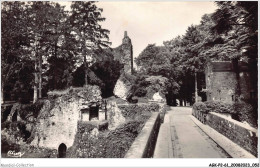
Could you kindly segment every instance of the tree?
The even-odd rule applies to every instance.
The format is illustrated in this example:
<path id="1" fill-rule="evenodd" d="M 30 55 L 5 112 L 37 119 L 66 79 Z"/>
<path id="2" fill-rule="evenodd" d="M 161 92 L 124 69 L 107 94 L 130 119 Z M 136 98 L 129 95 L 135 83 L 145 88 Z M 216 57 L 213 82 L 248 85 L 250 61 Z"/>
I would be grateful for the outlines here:
<path id="1" fill-rule="evenodd" d="M 106 50 L 96 50 L 95 54 L 94 52 L 94 57 L 95 57 L 98 59 L 91 65 L 90 69 L 95 73 L 98 78 L 102 80 L 103 84 L 104 85 L 100 85 L 101 90 L 102 94 L 102 97 L 106 98 L 107 97 L 113 96 L 114 86 L 115 88 L 116 83 L 120 76 L 120 73 L 124 66 L 118 60 L 114 60 L 114 57 L 112 52 L 108 49 Z"/>
<path id="2" fill-rule="evenodd" d="M 181 68 L 178 65 L 178 59 L 179 55 L 168 49 L 167 47 L 163 46 L 155 46 L 155 44 L 149 44 L 141 53 L 136 59 L 136 64 L 140 67 L 140 71 L 145 75 L 157 76 L 161 76 L 166 78 L 169 80 L 170 86 L 167 87 L 169 92 L 168 92 L 166 96 L 168 99 L 167 100 L 170 105 L 174 102 L 168 101 L 173 96 L 174 95 L 178 94 L 180 87 Z"/>
<path id="3" fill-rule="evenodd" d="M 11 86 L 22 86 L 26 83 L 34 89 L 33 102 L 42 97 L 42 89 L 47 93 L 47 88 L 52 89 L 63 89 L 72 85 L 73 72 L 76 68 L 76 64 L 81 61 L 78 56 L 84 56 L 84 69 L 86 73 L 88 68 L 86 57 L 88 55 L 93 57 L 93 64 L 98 56 L 97 51 L 107 47 L 110 43 L 108 41 L 108 30 L 100 28 L 99 22 L 106 20 L 101 15 L 102 9 L 96 7 L 95 2 L 72 2 L 72 12 L 66 12 L 62 6 L 54 2 L 44 2 L 36 1 L 34 2 L 3 2 L 1 20 L 2 18 L 2 44 L 1 48 L 2 54 L 2 62 L 1 66 L 2 70 L 2 92 L 3 94 L 7 84 Z M 29 84 L 27 79 L 19 78 L 19 73 L 24 72 L 31 68 L 32 63 L 34 63 L 34 70 L 28 71 L 28 76 L 34 75 L 34 81 Z M 7 89 L 12 95 L 16 87 L 12 87 Z M 88 73 L 85 74 L 85 81 L 87 78 Z M 17 83 L 12 79 L 18 79 Z M 92 70 L 89 74 L 93 76 Z M 4 95 L 2 94 L 2 101 Z"/>
<path id="4" fill-rule="evenodd" d="M 15 81 L 10 78 L 16 78 L 21 69 L 21 64 L 24 60 L 28 60 L 29 54 L 28 46 L 30 46 L 30 42 L 28 38 L 28 31 L 29 33 L 28 27 L 24 26 L 28 24 L 28 20 L 27 5 L 25 2 L 20 2 L 2 2 L 1 19 L 2 26 L 1 31 L 1 99 L 3 104 L 5 94 L 7 89 L 7 87 L 15 85 Z M 9 95 L 13 88 L 11 87 Z"/>
<path id="5" fill-rule="evenodd" d="M 42 67 L 43 59 L 45 60 L 55 51 L 53 55 L 57 55 L 56 50 L 59 40 L 61 36 L 61 32 L 60 30 L 62 26 L 61 24 L 66 20 L 65 15 L 64 8 L 59 5 L 60 4 L 49 2 L 42 2 L 36 1 L 28 4 L 30 4 L 28 9 L 31 23 L 27 26 L 31 29 L 29 38 L 31 39 L 32 55 L 34 55 L 35 66 L 35 70 L 34 97 L 33 102 L 36 102 L 38 98 L 42 98 L 42 77 L 43 71 Z"/>
<path id="6" fill-rule="evenodd" d="M 46 74 L 48 78 L 48 88 L 52 90 L 55 89 L 63 89 L 72 85 L 72 72 L 75 68 L 75 64 L 77 59 L 76 56 L 79 51 L 77 47 L 77 42 L 72 32 L 72 26 L 70 25 L 69 14 L 68 12 L 64 11 L 64 7 L 61 6 L 57 3 L 51 3 L 51 7 L 49 10 L 50 19 L 49 24 L 44 41 L 43 46 L 44 44 L 44 52 L 47 57 L 48 67 Z"/>
<path id="7" fill-rule="evenodd" d="M 72 81 L 72 72 L 75 60 L 74 57 L 77 51 L 75 37 L 72 33 L 68 18 L 68 13 L 64 11 L 64 8 L 57 3 L 51 2 L 4 2 L 2 9 L 2 48 L 1 46 L 2 54 L 2 80 L 2 90 L 4 90 L 5 84 L 12 77 L 19 73 L 18 68 L 20 64 L 16 63 L 34 62 L 34 71 L 30 71 L 34 73 L 34 81 L 33 85 L 34 91 L 33 102 L 42 97 L 42 88 L 47 86 L 46 83 L 48 79 L 45 75 L 48 74 L 49 79 L 54 79 L 55 82 L 56 73 L 52 70 L 52 74 L 45 72 L 51 67 L 56 68 L 57 66 L 50 65 L 50 62 L 54 64 L 61 58 L 69 62 L 63 70 L 64 74 L 62 80 L 67 80 L 67 86 L 70 85 L 69 79 Z M 16 81 L 22 83 L 24 81 Z"/>
<path id="8" fill-rule="evenodd" d="M 249 65 L 251 75 L 251 82 L 253 85 L 254 91 L 257 92 L 257 65 L 258 57 L 257 59 L 258 47 L 258 39 L 257 41 L 258 34 L 258 30 L 257 32 L 258 27 L 257 22 L 258 24 L 258 2 L 216 2 L 219 8 L 213 15 L 212 18 L 215 22 L 215 26 L 211 29 L 218 34 L 223 35 L 228 37 L 228 41 L 226 46 L 233 48 L 235 52 L 231 55 L 227 54 L 226 57 L 233 60 L 233 62 L 236 68 L 236 72 L 238 81 L 237 92 L 238 96 L 240 95 L 239 86 L 239 77 L 238 60 L 247 61 Z"/>
<path id="9" fill-rule="evenodd" d="M 198 100 L 197 80 L 197 73 L 201 72 L 204 70 L 204 66 L 206 61 L 206 59 L 204 56 L 200 56 L 199 53 L 201 46 L 202 36 L 197 26 L 193 26 L 193 25 L 189 27 L 188 28 L 185 35 L 184 36 L 182 42 L 185 47 L 184 50 L 184 54 L 182 58 L 182 62 L 183 70 L 187 72 L 188 73 L 194 74 L 195 92 L 195 102 L 199 101 Z"/>
<path id="10" fill-rule="evenodd" d="M 88 70 L 89 66 L 87 60 L 87 56 L 91 57 L 93 56 L 93 52 L 95 49 L 106 48 L 109 46 L 108 37 L 109 31 L 105 29 L 103 29 L 99 23 L 105 20 L 106 19 L 101 16 L 102 10 L 103 9 L 96 7 L 95 2 L 91 2 L 77 1 L 76 2 L 72 2 L 71 9 L 72 9 L 70 18 L 70 22 L 72 26 L 78 40 L 78 43 L 81 50 L 79 54 L 83 57 L 83 61 L 85 72 L 85 85 L 89 84 L 88 83 L 88 77 L 87 79 Z"/>

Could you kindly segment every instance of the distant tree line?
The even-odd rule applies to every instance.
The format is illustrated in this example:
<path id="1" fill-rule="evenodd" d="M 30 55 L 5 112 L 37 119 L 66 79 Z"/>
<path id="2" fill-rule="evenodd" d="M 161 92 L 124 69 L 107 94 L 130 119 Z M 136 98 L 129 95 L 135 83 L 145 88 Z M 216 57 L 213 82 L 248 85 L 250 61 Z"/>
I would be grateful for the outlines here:
<path id="1" fill-rule="evenodd" d="M 2 24 L 1 33 L 1 86 L 2 100 L 17 100 L 26 98 L 34 102 L 46 95 L 49 90 L 64 89 L 73 86 L 81 86 L 97 82 L 91 80 L 91 72 L 96 72 L 96 76 L 102 80 L 99 83 L 103 90 L 110 87 L 110 91 L 104 94 L 107 96 L 111 95 L 111 86 L 117 79 L 120 75 L 112 73 L 120 68 L 119 63 L 113 60 L 113 56 L 109 50 L 109 30 L 103 29 L 100 23 L 106 19 L 101 16 L 103 10 L 97 7 L 95 2 L 80 1 L 72 2 L 70 11 L 66 11 L 63 6 L 55 2 L 40 1 L 24 2 L 16 1 L 10 2 L 6 1 L 2 2 L 1 17 Z"/>
<path id="2" fill-rule="evenodd" d="M 243 61 L 249 64 L 251 80 L 253 84 L 255 92 L 257 93 L 257 81 L 258 43 L 258 32 L 257 28 L 258 18 L 258 6 L 257 2 L 244 2 L 240 1 L 236 2 L 223 2 L 215 2 L 218 8 L 213 14 L 207 14 L 203 16 L 199 25 L 190 25 L 186 31 L 185 35 L 176 37 L 169 41 L 165 41 L 163 46 L 157 46 L 154 44 L 149 44 L 136 59 L 136 63 L 140 68 L 140 73 L 147 75 L 160 75 L 169 79 L 171 84 L 170 88 L 168 90 L 167 98 L 168 104 L 172 105 L 176 104 L 176 98 L 180 100 L 183 105 L 187 102 L 191 103 L 196 101 L 198 95 L 205 99 L 205 94 L 201 92 L 202 88 L 205 88 L 205 78 L 203 74 L 207 60 L 231 61 L 235 64 L 238 64 L 238 61 Z M 238 97 L 241 93 L 238 86 L 235 93 Z M 239 79 L 239 70 L 237 69 L 237 76 Z"/>

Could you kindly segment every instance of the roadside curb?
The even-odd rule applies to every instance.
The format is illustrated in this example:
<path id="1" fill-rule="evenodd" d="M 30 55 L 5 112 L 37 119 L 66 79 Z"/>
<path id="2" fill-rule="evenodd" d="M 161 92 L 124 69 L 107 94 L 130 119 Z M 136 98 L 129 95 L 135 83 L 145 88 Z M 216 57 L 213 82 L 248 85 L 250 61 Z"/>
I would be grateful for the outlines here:
<path id="1" fill-rule="evenodd" d="M 191 115 L 190 117 L 195 124 L 204 132 L 216 143 L 233 158 L 256 158 L 255 156 L 248 152 L 244 149 L 242 148 L 238 145 L 233 142 L 226 137 L 215 130 L 209 126 L 202 123 L 193 116 Z"/>

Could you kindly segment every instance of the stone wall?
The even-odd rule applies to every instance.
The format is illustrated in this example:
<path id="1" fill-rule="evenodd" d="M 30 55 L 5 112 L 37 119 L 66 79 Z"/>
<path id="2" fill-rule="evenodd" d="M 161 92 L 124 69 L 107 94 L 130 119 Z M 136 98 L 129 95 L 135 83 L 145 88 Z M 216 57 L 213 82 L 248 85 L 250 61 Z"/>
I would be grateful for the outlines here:
<path id="1" fill-rule="evenodd" d="M 257 157 L 258 132 L 257 129 L 255 129 L 249 126 L 237 121 L 230 118 L 217 113 L 211 112 L 207 115 L 207 122 L 206 120 L 207 125 L 208 125 L 216 130 L 237 144 Z"/>
<path id="2" fill-rule="evenodd" d="M 197 110 L 193 108 L 192 109 L 192 115 L 195 117 L 201 122 L 205 124 L 206 122 L 206 120 L 207 114 L 200 112 Z"/>
<path id="3" fill-rule="evenodd" d="M 87 86 L 83 88 L 70 89 L 63 93 L 55 93 L 49 96 L 49 100 L 46 100 L 42 108 L 38 117 L 37 118 L 37 122 L 32 133 L 32 137 L 30 137 L 32 140 L 31 145 L 39 147 L 44 147 L 52 149 L 57 149 L 61 143 L 64 143 L 66 146 L 68 148 L 72 146 L 77 132 L 77 124 L 81 119 L 81 109 L 85 107 L 88 103 L 92 102 L 96 102 L 101 100 L 101 94 L 100 89 L 96 86 Z"/>
<path id="4" fill-rule="evenodd" d="M 213 72 L 212 67 L 213 66 L 208 65 L 206 72 L 206 86 L 208 91 L 207 94 L 207 101 L 212 100 L 216 101 L 216 100 L 228 102 L 232 102 L 234 98 L 236 86 L 236 77 L 235 73 L 230 71 L 223 72 Z"/>
<path id="5" fill-rule="evenodd" d="M 239 80 L 241 91 L 241 98 L 244 99 L 251 99 L 250 95 L 251 89 L 251 85 L 250 81 L 251 81 L 250 77 L 250 73 L 248 72 L 241 72 L 239 73 L 240 79 L 239 77 L 240 82 Z"/>
<path id="6" fill-rule="evenodd" d="M 232 65 L 231 62 L 225 61 L 227 62 L 218 62 L 208 63 L 205 73 L 206 81 L 207 99 L 208 101 L 212 100 L 215 101 L 234 102 L 235 98 L 237 83 L 237 78 Z M 239 81 L 241 92 L 241 98 L 244 99 L 250 99 L 250 93 L 251 89 L 250 78 L 249 72 L 241 68 L 241 72 L 239 74 Z"/>
<path id="7" fill-rule="evenodd" d="M 152 115 L 146 123 L 141 132 L 135 140 L 128 151 L 125 156 L 125 158 L 149 158 L 153 156 L 153 154 L 157 138 L 160 126 L 160 117 L 159 113 L 153 113 Z"/>
<path id="8" fill-rule="evenodd" d="M 228 138 L 232 141 L 240 146 L 257 157 L 258 135 L 258 130 L 245 124 L 237 121 L 233 119 L 229 116 L 217 113 L 211 112 L 207 114 L 202 113 L 195 110 L 193 110 L 193 115 L 199 120 L 203 123 L 205 123 L 214 129 Z"/>

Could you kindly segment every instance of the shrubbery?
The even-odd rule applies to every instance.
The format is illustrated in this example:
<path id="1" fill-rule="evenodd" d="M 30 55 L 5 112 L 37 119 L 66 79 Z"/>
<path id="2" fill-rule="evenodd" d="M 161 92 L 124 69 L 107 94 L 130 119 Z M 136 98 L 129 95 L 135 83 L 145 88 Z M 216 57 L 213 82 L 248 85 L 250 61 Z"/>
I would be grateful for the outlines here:
<path id="1" fill-rule="evenodd" d="M 228 113 L 233 114 L 237 112 L 234 109 L 234 104 L 231 104 L 219 101 L 207 101 L 205 102 L 198 102 L 193 105 L 193 109 L 194 109 L 200 112 L 205 113 L 213 112 L 220 113 Z"/>
<path id="2" fill-rule="evenodd" d="M 76 158 L 123 158 L 131 146 L 133 142 L 138 135 L 141 131 L 143 127 L 146 122 L 150 117 L 153 112 L 159 112 L 159 110 L 164 111 L 166 108 L 161 108 L 159 104 L 153 103 L 149 104 L 143 104 L 139 105 L 135 104 L 127 105 L 117 105 L 120 109 L 122 114 L 125 118 L 126 122 L 120 125 L 114 130 L 100 130 L 95 138 L 91 135 L 95 127 L 95 126 L 88 123 L 80 122 L 78 124 L 78 131 L 76 135 L 74 143 L 72 147 L 68 149 L 68 157 Z"/>
<path id="3" fill-rule="evenodd" d="M 199 112 L 204 113 L 208 113 L 206 104 L 202 102 L 198 102 L 193 104 L 193 109 Z"/>
<path id="4" fill-rule="evenodd" d="M 136 79 L 134 80 L 130 90 L 131 96 L 144 97 L 150 99 L 152 99 L 153 95 L 158 92 L 159 92 L 163 95 L 167 94 L 168 90 L 169 90 L 170 84 L 168 79 L 162 76 L 154 76 L 142 75 L 138 74 L 137 76 L 136 74 Z"/>
<path id="5" fill-rule="evenodd" d="M 204 102 L 198 102 L 193 105 L 193 109 L 199 112 L 204 113 L 214 112 L 219 113 L 226 113 L 231 114 L 232 118 L 242 122 L 246 121 L 248 123 L 252 126 L 255 127 L 257 127 L 257 122 L 258 118 L 257 113 L 257 109 L 254 108 L 251 104 L 244 102 L 227 103 L 219 101 L 208 101 Z"/>
<path id="6" fill-rule="evenodd" d="M 121 111 L 122 115 L 126 118 L 130 118 L 132 119 L 136 117 L 137 116 L 139 116 L 147 112 L 159 112 L 160 107 L 159 104 L 153 103 L 149 104 L 143 104 L 137 105 L 139 104 L 125 105 L 120 105 L 118 106 Z"/>
<path id="7" fill-rule="evenodd" d="M 24 143 L 29 141 L 28 140 L 31 135 L 31 131 L 30 127 L 28 128 L 27 126 L 33 126 L 36 118 L 37 118 L 40 111 L 43 106 L 44 102 L 40 100 L 39 99 L 36 103 L 32 104 L 22 104 L 16 103 L 15 105 L 11 106 L 12 108 L 8 114 L 9 116 L 12 111 L 13 118 L 16 118 L 15 120 L 11 120 L 13 119 L 7 121 L 7 116 L 5 116 L 5 120 L 1 123 L 1 131 L 2 129 L 1 135 L 8 141 L 2 141 L 2 143 L 9 143 L 9 145 L 6 145 L 5 148 L 6 149 L 12 150 L 12 148 L 8 148 L 14 144 L 11 143 L 24 142 Z M 20 120 L 18 120 L 16 116 L 20 115 Z M 9 135 L 7 137 L 6 133 L 7 134 Z"/>
<path id="8" fill-rule="evenodd" d="M 239 102 L 234 104 L 233 105 L 233 109 L 236 113 L 238 118 L 238 120 L 242 121 L 246 121 L 248 123 L 252 126 L 256 128 L 258 127 L 258 114 L 257 107 L 255 107 L 250 104 L 243 102 Z"/>
<path id="9" fill-rule="evenodd" d="M 91 133 L 95 126 L 86 123 L 86 124 L 82 123 L 78 124 L 78 131 L 74 143 L 72 147 L 68 149 L 68 157 L 76 158 L 123 158 L 131 146 L 134 140 L 138 135 L 141 131 L 146 121 L 150 117 L 147 113 L 142 117 L 138 116 L 133 120 L 129 119 L 123 124 L 119 126 L 114 130 L 109 131 L 107 130 L 103 131 L 99 131 L 98 135 L 95 137 L 91 136 Z"/>
<path id="10" fill-rule="evenodd" d="M 34 116 L 32 117 L 37 118 L 42 107 L 43 107 L 44 103 L 44 101 L 42 100 L 38 100 L 36 103 L 32 104 L 22 105 L 22 106 L 19 113 L 21 117 L 23 120 L 27 120 L 29 118 L 27 117 Z"/>
<path id="11" fill-rule="evenodd" d="M 7 139 L 7 137 L 2 135 L 1 138 L 1 151 L 2 155 L 4 153 L 6 153 L 10 150 L 17 152 L 21 151 L 20 150 L 20 146 L 19 145 L 12 142 L 9 142 L 11 141 Z"/>

